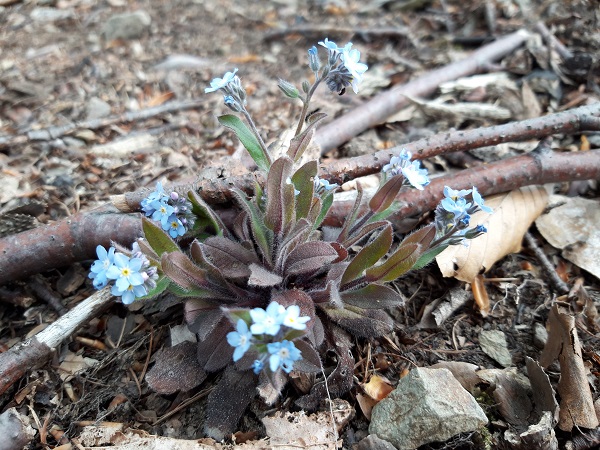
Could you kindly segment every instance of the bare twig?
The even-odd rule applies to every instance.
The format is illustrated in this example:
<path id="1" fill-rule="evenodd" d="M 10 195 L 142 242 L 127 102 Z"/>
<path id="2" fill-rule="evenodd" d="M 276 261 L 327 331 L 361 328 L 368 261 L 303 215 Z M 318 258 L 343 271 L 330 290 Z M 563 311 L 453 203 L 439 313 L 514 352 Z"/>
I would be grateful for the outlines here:
<path id="1" fill-rule="evenodd" d="M 0 137 L 0 149 L 20 145 L 34 141 L 44 141 L 56 139 L 81 129 L 97 129 L 118 123 L 139 121 L 148 119 L 158 115 L 197 108 L 204 104 L 208 100 L 202 99 L 196 99 L 187 101 L 166 103 L 158 106 L 137 111 L 128 112 L 123 114 L 115 115 L 109 117 L 77 122 L 67 125 L 50 127 L 38 130 L 31 129 L 20 135 L 14 136 L 6 135 Z"/>
<path id="2" fill-rule="evenodd" d="M 338 118 L 318 130 L 315 136 L 315 141 L 320 147 L 323 155 L 365 130 L 382 122 L 390 116 L 409 104 L 406 94 L 414 97 L 426 96 L 434 92 L 441 83 L 478 72 L 487 64 L 513 51 L 518 47 L 530 36 L 526 30 L 520 30 L 483 47 L 472 53 L 469 57 L 428 73 L 406 84 L 381 93 L 362 105 Z"/>
<path id="3" fill-rule="evenodd" d="M 62 316 L 68 311 L 62 303 L 60 298 L 52 291 L 45 281 L 40 276 L 36 276 L 31 279 L 28 284 L 33 291 L 36 295 L 38 297 L 50 305 L 58 314 Z"/>
<path id="4" fill-rule="evenodd" d="M 392 155 L 398 154 L 402 147 L 413 153 L 416 158 L 423 159 L 448 152 L 464 151 L 509 142 L 537 139 L 561 133 L 572 134 L 588 131 L 600 131 L 600 102 L 562 112 L 541 117 L 496 126 L 460 131 L 442 133 L 401 146 L 358 157 L 338 160 L 322 168 L 323 176 L 331 182 L 343 182 L 380 171 L 383 166 L 389 162 Z"/>
<path id="5" fill-rule="evenodd" d="M 534 254 L 541 266 L 545 274 L 549 277 L 549 281 L 560 294 L 565 294 L 569 292 L 570 288 L 558 275 L 553 265 L 543 251 L 538 245 L 534 237 L 528 231 L 525 235 L 525 241 L 528 247 Z"/>
<path id="6" fill-rule="evenodd" d="M 0 395 L 4 393 L 11 385 L 17 381 L 29 370 L 41 367 L 46 363 L 57 346 L 67 338 L 79 327 L 94 317 L 113 300 L 109 287 L 93 294 L 35 336 L 11 348 L 6 352 L 0 354 Z"/>
<path id="7" fill-rule="evenodd" d="M 535 30 L 540 33 L 543 38 L 550 47 L 556 50 L 556 51 L 564 61 L 573 57 L 573 53 L 558 40 L 548 29 L 542 21 L 536 23 Z"/>

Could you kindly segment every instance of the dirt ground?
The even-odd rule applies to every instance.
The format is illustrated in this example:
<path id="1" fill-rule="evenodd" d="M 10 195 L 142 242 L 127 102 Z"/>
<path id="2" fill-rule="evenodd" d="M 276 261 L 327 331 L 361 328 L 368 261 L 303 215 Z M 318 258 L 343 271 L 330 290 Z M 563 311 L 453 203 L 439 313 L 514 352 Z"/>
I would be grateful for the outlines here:
<path id="1" fill-rule="evenodd" d="M 282 97 L 276 83 L 277 77 L 298 83 L 307 76 L 306 50 L 325 37 L 341 42 L 352 40 L 370 66 L 361 93 L 341 96 L 320 89 L 312 106 L 335 118 L 375 94 L 455 60 L 492 39 L 542 20 L 571 51 L 596 60 L 595 70 L 570 71 L 562 79 L 549 67 L 543 67 L 544 55 L 535 55 L 535 48 L 521 49 L 499 63 L 517 80 L 541 81 L 534 91 L 541 114 L 574 105 L 582 95 L 598 96 L 598 56 L 600 52 L 600 15 L 596 1 L 434 1 L 274 0 L 270 1 L 228 0 L 128 1 L 126 0 L 0 1 L 0 46 L 0 137 L 17 137 L 31 131 L 83 122 L 74 132 L 33 142 L 0 144 L 0 215 L 26 204 L 42 204 L 37 220 L 44 224 L 106 203 L 110 196 L 155 186 L 156 181 L 171 182 L 194 178 L 200 169 L 235 152 L 240 147 L 236 138 L 217 123 L 216 116 L 227 111 L 220 95 L 203 94 L 212 79 L 236 67 L 249 95 L 249 109 L 267 141 L 272 141 L 293 124 L 301 109 Z M 62 442 L 60 436 L 77 437 L 83 422 L 122 422 L 153 434 L 190 439 L 202 438 L 203 392 L 212 379 L 193 392 L 163 396 L 150 392 L 142 377 L 149 357 L 169 341 L 171 328 L 184 322 L 178 306 L 136 305 L 130 308 L 116 303 L 106 313 L 91 322 L 58 350 L 52 364 L 30 373 L 0 398 L 0 412 L 14 406 L 39 419 L 50 434 L 31 443 L 29 448 L 52 448 Z M 492 306 L 491 314 L 483 319 L 471 299 L 437 329 L 420 326 L 426 305 L 464 289 L 464 283 L 442 277 L 434 265 L 396 283 L 408 301 L 405 309 L 394 311 L 398 331 L 388 340 L 355 343 L 356 361 L 378 354 L 387 361 L 383 373 L 394 385 L 405 370 L 446 361 L 466 361 L 488 369 L 498 365 L 479 348 L 478 337 L 482 330 L 500 330 L 506 335 L 515 367 L 524 367 L 526 355 L 536 359 L 541 351 L 533 342 L 534 325 L 545 325 L 555 292 L 528 249 L 501 260 L 487 276 L 511 280 L 487 284 Z M 0 352 L 55 320 L 61 310 L 44 301 L 44 292 L 56 295 L 64 308 L 70 308 L 94 292 L 87 274 L 89 260 L 6 285 L 0 299 Z M 452 128 L 470 128 L 506 122 L 502 120 L 441 118 L 414 113 L 411 120 L 392 120 L 360 136 L 325 158 L 357 155 L 394 146 Z M 190 99 L 200 100 L 196 108 L 156 115 L 151 118 L 94 125 L 92 121 Z M 346 398 L 358 412 L 343 435 L 345 448 L 350 448 L 367 434 L 368 423 L 356 402 L 356 388 Z M 267 411 L 257 400 L 244 417 L 239 428 L 261 438 L 264 432 L 259 420 Z M 433 173 L 457 170 L 456 161 L 438 157 L 426 164 Z M 598 293 L 598 280 L 571 265 L 566 270 L 572 279 L 582 275 L 593 296 Z M 477 439 L 466 439 L 424 448 L 478 448 Z M 598 355 L 598 333 L 581 335 L 584 350 Z M 580 146 L 579 137 L 559 136 L 555 144 L 563 149 Z M 519 102 L 512 105 L 512 119 L 527 117 L 530 105 Z M 504 429 L 500 419 L 489 424 L 490 435 L 498 436 Z M 114 15 L 137 12 L 126 24 L 114 20 Z M 483 101 L 502 105 L 502 99 L 481 92 Z M 598 196 L 592 184 L 584 186 L 583 196 Z M 363 382 L 364 366 L 356 367 L 356 382 Z M 82 370 L 71 376 L 65 360 Z M 545 246 L 549 258 L 558 258 L 557 251 Z M 6 292 L 17 293 L 18 301 L 8 301 Z M 597 358 L 591 373 L 600 371 Z M 284 398 L 278 408 L 290 407 Z M 490 401 L 490 415 L 498 414 Z M 186 398 L 199 399 L 187 405 Z"/>

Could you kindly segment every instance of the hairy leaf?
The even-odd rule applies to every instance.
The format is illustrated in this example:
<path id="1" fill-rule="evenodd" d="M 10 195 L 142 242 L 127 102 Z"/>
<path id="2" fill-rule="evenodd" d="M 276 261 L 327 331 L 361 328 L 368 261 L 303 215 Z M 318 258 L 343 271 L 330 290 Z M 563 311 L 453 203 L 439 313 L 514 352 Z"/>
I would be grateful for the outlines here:
<path id="1" fill-rule="evenodd" d="M 366 245 L 353 257 L 342 278 L 341 283 L 342 286 L 359 278 L 366 269 L 372 266 L 388 253 L 393 239 L 392 226 L 389 224 L 384 227 L 376 238 L 371 242 Z"/>
<path id="2" fill-rule="evenodd" d="M 186 302 L 184 314 L 189 330 L 193 333 L 195 333 L 200 341 L 204 340 L 208 334 L 212 333 L 212 332 L 223 317 L 223 312 L 220 308 L 216 308 L 214 304 L 202 304 L 202 299 L 191 299 Z"/>
<path id="3" fill-rule="evenodd" d="M 335 249 L 338 254 L 338 257 L 333 262 L 333 263 L 337 263 L 345 261 L 347 259 L 349 254 L 347 249 L 342 245 L 337 242 L 330 242 L 330 245 Z"/>
<path id="4" fill-rule="evenodd" d="M 166 252 L 174 252 L 179 251 L 179 247 L 171 237 L 159 226 L 154 222 L 144 217 L 142 219 L 142 226 L 145 238 L 156 254 L 159 256 Z"/>
<path id="5" fill-rule="evenodd" d="M 218 117 L 219 122 L 224 126 L 231 129 L 236 135 L 244 146 L 259 168 L 265 172 L 268 172 L 270 164 L 268 156 L 265 153 L 256 137 L 250 130 L 241 120 L 239 117 L 231 114 L 227 114 Z"/>
<path id="6" fill-rule="evenodd" d="M 291 176 L 293 166 L 293 162 L 288 156 L 283 156 L 275 161 L 270 168 L 267 179 L 267 199 L 265 219 L 265 225 L 277 235 L 280 235 L 289 225 L 293 219 L 295 212 L 295 204 L 294 185 L 288 182 Z"/>
<path id="7" fill-rule="evenodd" d="M 334 197 L 333 192 L 329 192 L 322 200 L 322 204 L 318 215 L 313 223 L 313 229 L 317 229 L 321 224 L 324 220 L 327 214 L 333 203 Z M 319 204 L 315 203 L 317 205 Z"/>
<path id="8" fill-rule="evenodd" d="M 343 308 L 324 307 L 323 309 L 329 318 L 340 326 L 354 335 L 360 337 L 378 337 L 390 333 L 393 329 L 393 321 L 389 315 L 382 310 L 378 309 L 365 309 L 353 306 L 347 306 Z"/>
<path id="9" fill-rule="evenodd" d="M 403 275 L 413 267 L 422 253 L 422 248 L 420 244 L 407 244 L 400 245 L 396 251 L 383 263 L 366 271 L 366 279 L 368 282 L 381 281 L 387 282 L 392 281 Z"/>
<path id="10" fill-rule="evenodd" d="M 303 154 L 310 144 L 315 132 L 315 127 L 319 121 L 325 118 L 327 114 L 321 113 L 316 113 L 311 116 L 311 121 L 305 130 L 297 136 L 292 139 L 287 154 L 291 158 L 296 162 L 299 161 Z"/>
<path id="11" fill-rule="evenodd" d="M 385 221 L 375 221 L 367 224 L 361 227 L 348 238 L 341 242 L 345 248 L 349 248 L 366 237 L 371 233 L 380 228 L 387 226 L 391 222 Z"/>
<path id="12" fill-rule="evenodd" d="M 382 309 L 401 306 L 404 304 L 404 298 L 391 288 L 383 285 L 374 284 L 370 284 L 365 287 L 355 290 L 341 292 L 341 299 L 345 304 L 354 306 L 365 309 Z"/>
<path id="13" fill-rule="evenodd" d="M 201 384 L 206 378 L 206 374 L 200 365 L 196 357 L 196 343 L 185 341 L 173 347 L 160 349 L 154 356 L 155 364 L 147 373 L 145 378 L 150 388 L 155 392 L 162 394 L 172 394 L 178 391 L 186 392 Z"/>
<path id="14" fill-rule="evenodd" d="M 249 219 L 253 237 L 259 248 L 264 259 L 270 264 L 272 263 L 272 256 L 273 232 L 265 226 L 262 216 L 255 205 L 247 200 L 245 194 L 240 190 L 236 188 L 232 188 L 231 191 L 247 214 Z"/>
<path id="15" fill-rule="evenodd" d="M 213 232 L 217 234 L 223 233 L 228 238 L 230 234 L 228 229 L 224 224 L 221 219 L 207 203 L 194 191 L 188 191 L 188 198 L 192 204 L 192 212 L 197 216 L 196 223 L 200 222 L 200 224 L 203 228 L 208 227 L 212 228 Z"/>
<path id="16" fill-rule="evenodd" d="M 282 371 L 272 372 L 263 370 L 260 374 L 259 379 L 259 383 L 257 387 L 257 392 L 261 398 L 267 405 L 272 406 L 279 398 L 283 389 L 287 383 L 289 377 Z"/>
<path id="17" fill-rule="evenodd" d="M 403 185 L 405 176 L 398 174 L 389 179 L 372 197 L 369 203 L 369 207 L 372 212 L 376 214 L 384 211 L 391 206 Z"/>
<path id="18" fill-rule="evenodd" d="M 257 377 L 250 371 L 242 372 L 235 370 L 231 365 L 224 373 L 222 378 L 213 389 L 208 397 L 206 409 L 207 414 L 204 426 L 204 433 L 219 442 L 228 437 L 236 430 L 236 426 L 247 407 L 255 395 L 255 389 L 257 385 Z"/>
<path id="19" fill-rule="evenodd" d="M 136 297 L 136 301 L 150 300 L 154 299 L 168 289 L 172 281 L 167 277 L 162 274 L 156 282 L 156 286 L 145 295 L 140 297 Z"/>
<path id="20" fill-rule="evenodd" d="M 275 266 L 279 272 L 283 272 L 283 269 L 285 261 L 290 252 L 296 248 L 299 244 L 305 242 L 308 238 L 312 230 L 311 224 L 305 219 L 300 219 L 282 242 L 278 248 Z"/>
<path id="21" fill-rule="evenodd" d="M 199 340 L 197 347 L 197 358 L 202 367 L 207 371 L 212 371 L 217 370 L 229 363 L 233 363 L 232 357 L 234 348 L 227 343 L 226 336 L 228 332 L 233 331 L 233 328 L 228 318 L 222 317 L 218 323 L 214 327 L 212 332 L 207 334 L 203 340 Z M 221 359 L 223 365 L 215 369 L 208 370 L 207 364 L 214 354 L 214 359 Z"/>
<path id="22" fill-rule="evenodd" d="M 142 252 L 150 262 L 153 265 L 160 268 L 160 256 L 154 251 L 149 243 L 146 239 L 139 239 L 135 242 L 137 242 Z"/>
<path id="23" fill-rule="evenodd" d="M 326 265 L 337 259 L 338 255 L 335 249 L 328 243 L 320 241 L 314 241 L 310 242 L 306 242 L 297 246 L 288 256 L 285 263 L 285 271 L 286 275 L 296 275 L 308 273 L 321 269 Z"/>
<path id="24" fill-rule="evenodd" d="M 314 185 L 313 178 L 317 175 L 318 169 L 317 161 L 313 160 L 306 163 L 295 172 L 291 178 L 292 182 L 299 193 L 296 197 L 296 216 L 297 220 L 308 216 L 312 204 L 314 193 Z"/>
<path id="25" fill-rule="evenodd" d="M 198 243 L 204 252 L 216 267 L 218 267 L 225 277 L 232 278 L 247 278 L 250 274 L 249 264 L 259 262 L 256 254 L 239 243 L 226 238 L 218 237 L 212 237 L 205 240 L 202 244 Z M 192 257 L 194 258 L 195 250 L 193 242 L 191 250 Z"/>
<path id="26" fill-rule="evenodd" d="M 279 285 L 284 279 L 279 275 L 268 270 L 261 265 L 252 263 L 249 267 L 251 273 L 247 283 L 251 286 L 268 287 Z"/>
<path id="27" fill-rule="evenodd" d="M 315 349 L 313 345 L 304 340 L 295 340 L 294 343 L 296 347 L 301 351 L 302 359 L 294 363 L 294 369 L 301 372 L 312 373 L 316 373 L 321 372 L 322 368 L 321 364 L 321 360 L 319 354 Z"/>
<path id="28" fill-rule="evenodd" d="M 410 234 L 404 238 L 400 245 L 408 244 L 417 243 L 421 245 L 423 249 L 428 249 L 436 234 L 435 225 L 431 224 L 420 229 Z"/>
<path id="29" fill-rule="evenodd" d="M 419 258 L 415 264 L 413 265 L 412 270 L 417 270 L 423 268 L 431 262 L 443 251 L 449 246 L 447 245 L 441 245 L 433 249 L 430 249 L 423 253 Z"/>
<path id="30" fill-rule="evenodd" d="M 355 224 L 358 215 L 362 200 L 363 194 L 363 190 L 360 184 L 361 183 L 357 183 L 357 193 L 354 204 L 349 214 L 348 214 L 338 237 L 337 242 L 342 243 L 349 237 L 351 229 Z M 348 245 L 344 244 L 347 249 Z"/>

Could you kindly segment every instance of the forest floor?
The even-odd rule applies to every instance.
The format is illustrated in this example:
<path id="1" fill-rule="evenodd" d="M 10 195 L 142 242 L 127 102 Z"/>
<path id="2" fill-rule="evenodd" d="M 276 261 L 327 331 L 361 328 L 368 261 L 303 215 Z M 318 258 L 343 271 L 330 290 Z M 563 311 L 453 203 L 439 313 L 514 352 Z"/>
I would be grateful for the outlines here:
<path id="1" fill-rule="evenodd" d="M 415 104 L 325 156 L 323 162 L 389 148 L 453 128 L 468 129 L 532 117 L 592 102 L 599 99 L 600 14 L 595 1 L 512 0 L 442 1 L 331 0 L 215 1 L 90 0 L 0 1 L 0 40 L 0 137 L 22 137 L 29 131 L 105 118 L 199 98 L 197 107 L 130 121 L 115 120 L 43 140 L 0 144 L 0 217 L 24 205 L 41 205 L 36 218 L 42 225 L 106 204 L 111 196 L 193 178 L 203 167 L 223 163 L 241 147 L 236 137 L 217 123 L 216 116 L 228 112 L 220 95 L 203 93 L 211 80 L 235 68 L 248 92 L 248 107 L 268 143 L 278 138 L 282 131 L 294 126 L 301 108 L 283 97 L 277 86 L 278 77 L 298 84 L 308 76 L 306 50 L 326 37 L 341 44 L 351 40 L 369 66 L 359 95 L 349 92 L 342 96 L 319 89 L 311 107 L 336 118 L 378 93 L 461 58 L 485 43 L 541 20 L 566 47 L 585 61 L 562 69 L 539 36 L 491 67 L 517 83 L 516 94 L 487 84 L 462 94 L 436 92 L 435 98 L 448 104 L 460 101 L 483 102 L 510 112 L 505 118 L 433 113 Z M 203 387 L 192 392 L 163 396 L 151 392 L 143 378 L 148 358 L 172 339 L 172 328 L 184 323 L 181 309 L 137 304 L 127 307 L 117 302 L 81 329 L 58 350 L 52 363 L 31 372 L 0 397 L 0 412 L 15 406 L 39 431 L 29 448 L 53 448 L 78 436 L 84 423 L 120 423 L 154 435 L 185 439 L 202 439 Z M 492 309 L 483 317 L 468 286 L 452 278 L 443 278 L 435 264 L 395 283 L 407 300 L 406 308 L 391 312 L 397 321 L 395 334 L 382 341 L 355 341 L 356 387 L 344 397 L 355 410 L 354 418 L 340 434 L 345 448 L 351 448 L 367 435 L 368 421 L 355 397 L 373 364 L 392 386 L 413 366 L 426 367 L 444 361 L 460 361 L 491 369 L 502 367 L 478 345 L 482 330 L 499 330 L 505 335 L 513 366 L 523 372 L 526 356 L 538 360 L 541 350 L 533 331 L 545 326 L 553 300 L 558 296 L 529 248 L 498 261 L 486 277 L 500 281 L 486 284 Z M 91 259 L 6 284 L 0 293 L 0 352 L 42 329 L 94 291 L 87 276 Z M 560 251 L 541 243 L 544 253 L 559 266 L 569 284 L 580 276 L 598 305 L 600 280 L 560 257 Z M 488 157 L 480 152 L 436 157 L 424 163 L 434 176 L 482 163 Z M 599 333 L 590 329 L 580 335 L 595 395 L 600 391 Z M 238 443 L 248 437 L 265 437 L 260 420 L 270 409 L 256 400 L 241 422 Z M 553 148 L 568 152 L 600 147 L 600 137 L 555 136 Z M 508 426 L 492 400 L 489 405 L 489 437 L 496 447 L 508 445 L 502 436 Z M 449 301 L 455 294 L 467 298 L 446 320 L 432 326 L 431 303 Z M 469 434 L 445 443 L 429 444 L 422 448 L 480 448 L 482 440 Z M 537 141 L 502 146 L 503 154 L 518 154 L 535 148 Z M 579 183 L 577 193 L 588 198 L 598 197 L 598 183 Z M 573 435 L 556 430 L 562 447 Z M 48 293 L 60 299 L 59 307 L 45 302 Z M 290 408 L 285 396 L 274 408 Z M 0 232 L 15 232 L 3 221 Z M 234 174 L 225 164 L 222 177 Z M 136 12 L 118 20 L 114 15 Z"/>

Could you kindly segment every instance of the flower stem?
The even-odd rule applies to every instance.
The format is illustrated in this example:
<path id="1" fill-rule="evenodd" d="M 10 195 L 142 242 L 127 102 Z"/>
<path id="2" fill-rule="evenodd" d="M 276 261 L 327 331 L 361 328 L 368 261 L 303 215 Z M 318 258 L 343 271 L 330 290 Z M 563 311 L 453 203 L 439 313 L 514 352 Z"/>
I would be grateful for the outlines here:
<path id="1" fill-rule="evenodd" d="M 307 94 L 306 99 L 303 103 L 303 107 L 299 121 L 297 127 L 295 134 L 295 137 L 301 133 L 308 111 L 308 109 L 311 98 L 322 79 L 317 76 L 315 82 Z"/>

